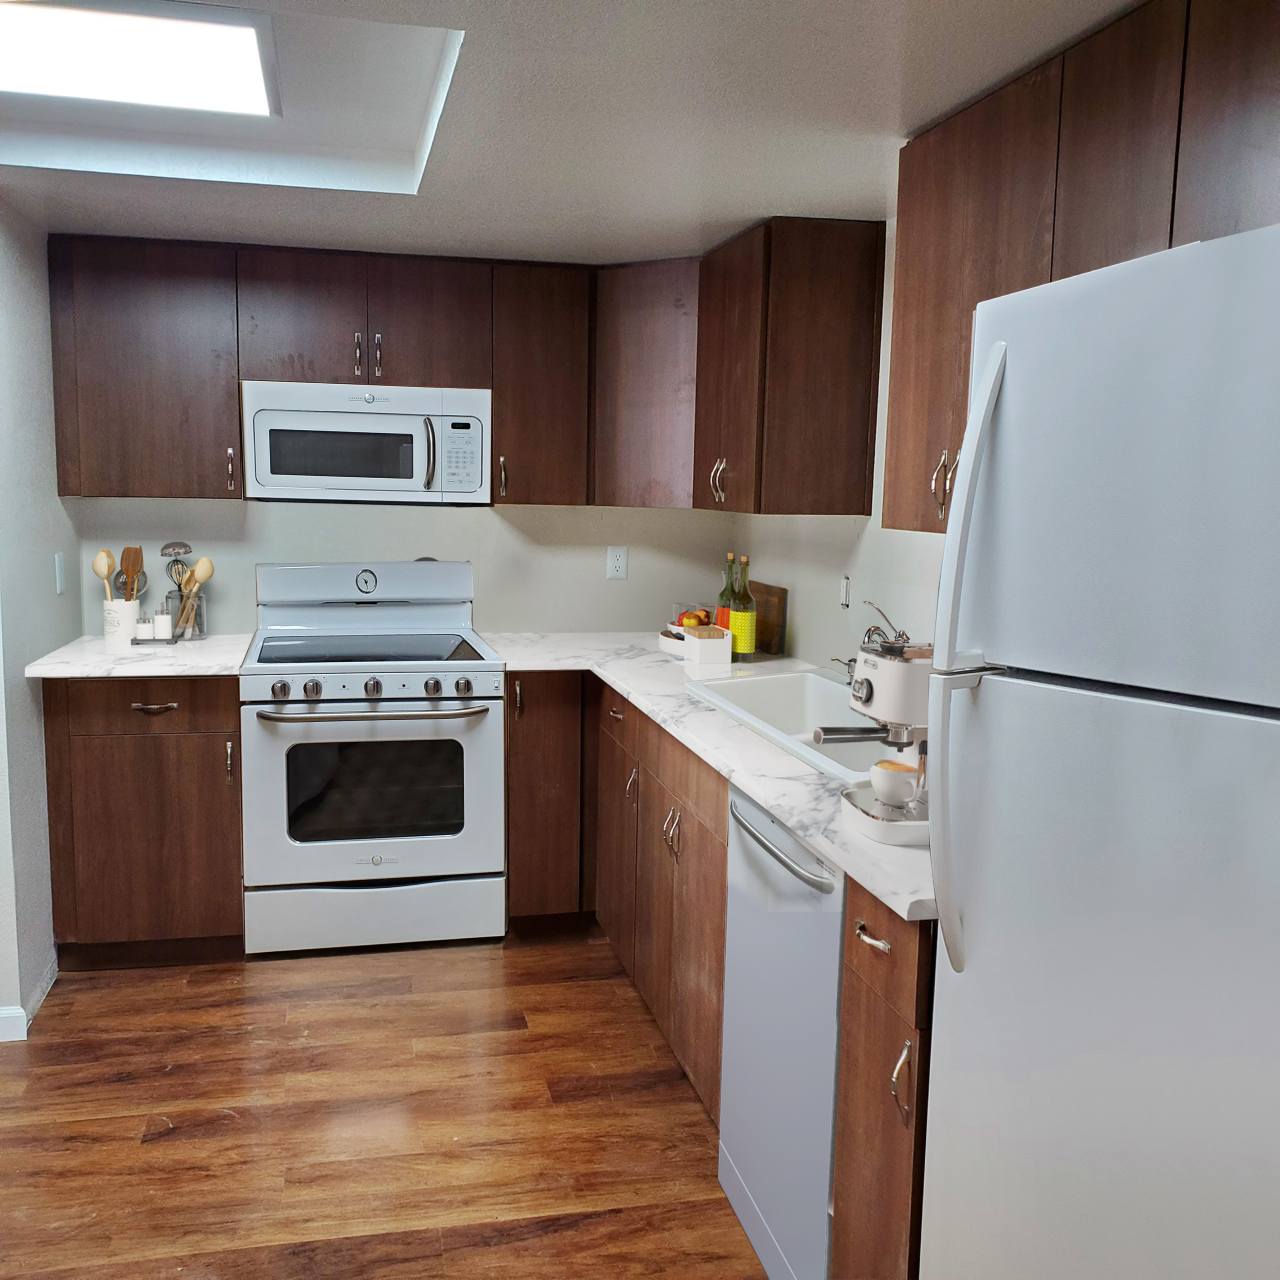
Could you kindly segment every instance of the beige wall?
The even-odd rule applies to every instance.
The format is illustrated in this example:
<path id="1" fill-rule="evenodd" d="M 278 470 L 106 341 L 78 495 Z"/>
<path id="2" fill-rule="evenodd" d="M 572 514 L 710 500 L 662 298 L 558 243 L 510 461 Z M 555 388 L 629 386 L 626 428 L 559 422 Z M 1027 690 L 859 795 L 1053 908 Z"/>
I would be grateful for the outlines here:
<path id="1" fill-rule="evenodd" d="M 79 542 L 56 489 L 45 236 L 0 202 L 0 664 L 3 679 L 0 720 L 0 1006 L 24 1005 L 29 1013 L 42 996 L 54 962 L 50 904 L 48 838 L 39 682 L 24 679 L 24 664 L 79 634 L 81 609 L 75 578 Z M 63 551 L 69 580 L 64 596 L 54 595 L 53 554 Z"/>

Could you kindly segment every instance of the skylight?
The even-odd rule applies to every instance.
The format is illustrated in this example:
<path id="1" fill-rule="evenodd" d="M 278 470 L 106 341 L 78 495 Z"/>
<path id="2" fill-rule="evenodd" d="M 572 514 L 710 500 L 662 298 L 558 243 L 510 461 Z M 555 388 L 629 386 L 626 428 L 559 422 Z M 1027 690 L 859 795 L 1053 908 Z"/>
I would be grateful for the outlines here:
<path id="1" fill-rule="evenodd" d="M 80 8 L 34 3 L 0 3 L 0 92 L 266 117 L 272 113 L 255 14 L 190 4 Z"/>

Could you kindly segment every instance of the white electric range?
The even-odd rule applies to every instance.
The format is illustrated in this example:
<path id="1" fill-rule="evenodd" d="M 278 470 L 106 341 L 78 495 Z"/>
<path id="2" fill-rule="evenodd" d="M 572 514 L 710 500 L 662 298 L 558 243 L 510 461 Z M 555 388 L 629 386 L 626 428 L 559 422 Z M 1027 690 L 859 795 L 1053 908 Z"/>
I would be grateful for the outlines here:
<path id="1" fill-rule="evenodd" d="M 475 577 L 469 563 L 418 561 L 315 565 L 262 565 L 257 570 L 258 628 L 240 671 L 246 951 L 252 953 L 501 936 L 506 930 L 504 728 L 504 662 L 471 627 Z"/>

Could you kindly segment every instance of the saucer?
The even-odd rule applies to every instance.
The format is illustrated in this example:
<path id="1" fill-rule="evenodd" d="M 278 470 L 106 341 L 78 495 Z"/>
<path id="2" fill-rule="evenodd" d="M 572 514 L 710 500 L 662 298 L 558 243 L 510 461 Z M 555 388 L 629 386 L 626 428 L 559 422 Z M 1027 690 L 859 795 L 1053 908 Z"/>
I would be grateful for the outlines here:
<path id="1" fill-rule="evenodd" d="M 869 781 L 861 781 L 843 791 L 842 796 L 848 802 L 856 828 L 869 838 L 888 845 L 927 847 L 929 842 L 927 803 L 920 802 L 901 807 L 887 805 L 876 797 Z"/>

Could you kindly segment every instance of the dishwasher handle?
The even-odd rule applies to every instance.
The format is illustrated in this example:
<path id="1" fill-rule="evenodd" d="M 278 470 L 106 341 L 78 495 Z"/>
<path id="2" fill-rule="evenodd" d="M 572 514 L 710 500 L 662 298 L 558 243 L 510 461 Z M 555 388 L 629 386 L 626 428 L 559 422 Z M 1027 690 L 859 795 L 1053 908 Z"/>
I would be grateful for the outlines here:
<path id="1" fill-rule="evenodd" d="M 793 876 L 809 887 L 823 894 L 831 894 L 835 888 L 835 882 L 828 876 L 813 872 L 802 866 L 771 841 L 755 829 L 732 801 L 729 806 L 731 815 L 740 828 L 756 842 L 764 851 Z"/>

